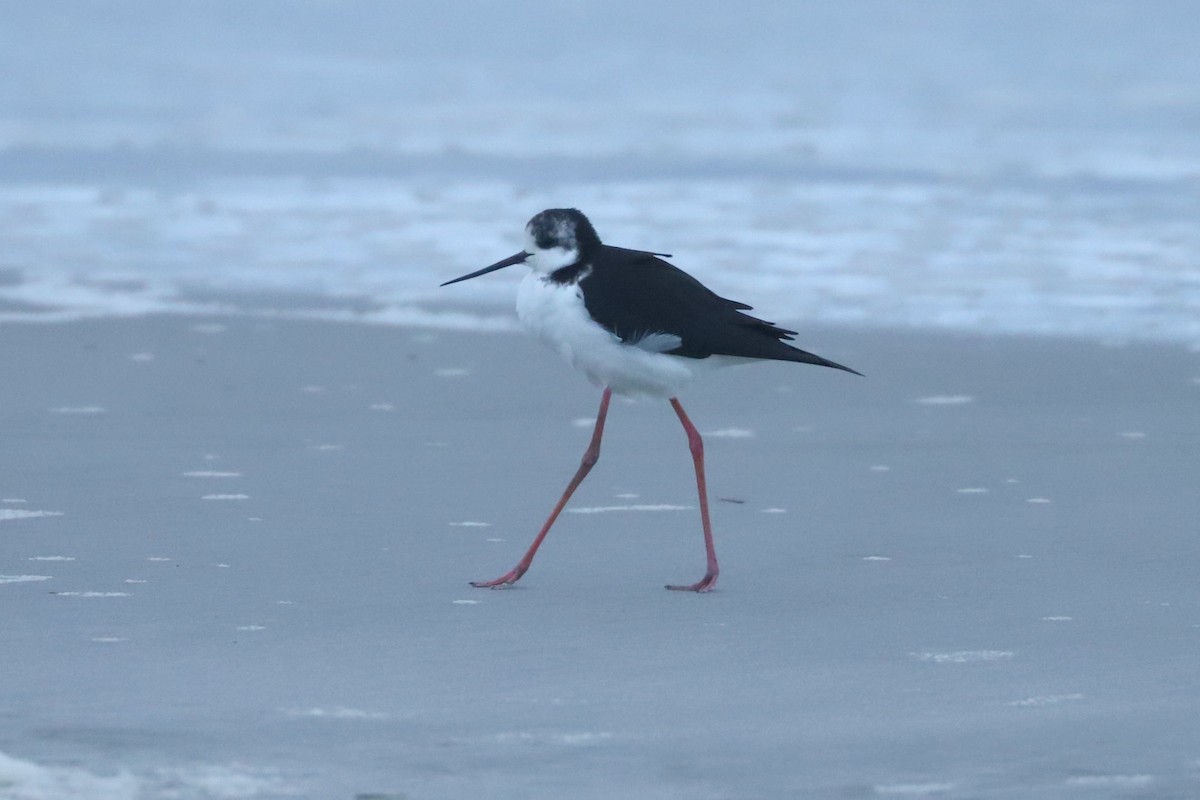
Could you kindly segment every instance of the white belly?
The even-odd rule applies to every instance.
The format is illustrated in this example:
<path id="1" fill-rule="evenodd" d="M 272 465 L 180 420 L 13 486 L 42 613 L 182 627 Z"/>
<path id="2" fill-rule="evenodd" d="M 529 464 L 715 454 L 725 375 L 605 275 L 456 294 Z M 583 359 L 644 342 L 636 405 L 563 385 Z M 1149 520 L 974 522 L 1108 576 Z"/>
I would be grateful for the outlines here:
<path id="1" fill-rule="evenodd" d="M 724 364 L 726 360 L 719 357 L 693 359 L 653 352 L 623 343 L 588 316 L 579 287 L 573 284 L 561 285 L 546 280 L 539 273 L 531 272 L 523 280 L 518 291 L 517 306 L 518 318 L 527 330 L 554 348 L 568 363 L 584 372 L 593 383 L 609 387 L 618 394 L 673 397 L 698 374 Z"/>

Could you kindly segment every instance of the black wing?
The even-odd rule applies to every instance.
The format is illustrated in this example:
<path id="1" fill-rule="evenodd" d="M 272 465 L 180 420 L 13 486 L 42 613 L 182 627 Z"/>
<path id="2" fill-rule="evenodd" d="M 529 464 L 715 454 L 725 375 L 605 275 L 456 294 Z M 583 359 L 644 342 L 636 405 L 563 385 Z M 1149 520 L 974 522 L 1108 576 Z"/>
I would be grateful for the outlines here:
<path id="1" fill-rule="evenodd" d="M 796 333 L 744 313 L 751 306 L 720 297 L 691 276 L 651 253 L 604 245 L 594 258 L 591 271 L 580 281 L 587 309 L 592 318 L 623 341 L 634 342 L 650 334 L 663 333 L 680 337 L 680 345 L 666 353 L 691 358 L 704 358 L 714 354 L 815 364 L 855 372 L 849 368 L 786 344 Z"/>

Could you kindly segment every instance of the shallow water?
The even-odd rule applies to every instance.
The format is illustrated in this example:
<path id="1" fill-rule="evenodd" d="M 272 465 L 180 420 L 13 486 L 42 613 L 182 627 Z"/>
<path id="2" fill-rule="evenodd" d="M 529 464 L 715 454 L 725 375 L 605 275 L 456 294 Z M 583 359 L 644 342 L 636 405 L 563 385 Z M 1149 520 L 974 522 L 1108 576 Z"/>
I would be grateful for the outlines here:
<path id="1" fill-rule="evenodd" d="M 545 206 L 580 206 L 610 243 L 675 253 L 675 262 L 718 290 L 785 321 L 1200 343 L 1200 136 L 1200 60 L 1194 57 L 1200 10 L 1182 0 L 1156 4 L 1153 15 L 1134 3 L 1066 4 L 755 3 L 737 8 L 707 2 L 683 12 L 669 3 L 474 4 L 463 14 L 433 2 L 356 4 L 353 13 L 325 3 L 210 3 L 198 10 L 131 1 L 118 11 L 79 4 L 69 17 L 35 4 L 12 4 L 0 39 L 0 199 L 0 316 L 17 320 L 76 319 L 163 311 L 252 313 L 484 329 L 511 326 L 512 279 L 499 276 L 439 291 L 439 282 L 513 252 L 526 219 Z"/>

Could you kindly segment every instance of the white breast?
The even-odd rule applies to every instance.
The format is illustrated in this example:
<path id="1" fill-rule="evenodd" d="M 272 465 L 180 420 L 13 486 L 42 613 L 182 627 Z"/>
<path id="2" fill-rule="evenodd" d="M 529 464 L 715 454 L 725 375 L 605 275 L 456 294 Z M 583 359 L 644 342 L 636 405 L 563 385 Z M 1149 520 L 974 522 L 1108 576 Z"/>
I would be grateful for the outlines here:
<path id="1" fill-rule="evenodd" d="M 589 317 L 578 284 L 557 284 L 536 272 L 531 272 L 523 280 L 518 291 L 517 306 L 518 318 L 527 330 L 554 348 L 568 363 L 584 372 L 594 384 L 611 387 L 618 394 L 672 397 L 696 375 L 723 364 L 727 360 L 717 357 L 695 359 L 671 356 L 623 343 Z"/>

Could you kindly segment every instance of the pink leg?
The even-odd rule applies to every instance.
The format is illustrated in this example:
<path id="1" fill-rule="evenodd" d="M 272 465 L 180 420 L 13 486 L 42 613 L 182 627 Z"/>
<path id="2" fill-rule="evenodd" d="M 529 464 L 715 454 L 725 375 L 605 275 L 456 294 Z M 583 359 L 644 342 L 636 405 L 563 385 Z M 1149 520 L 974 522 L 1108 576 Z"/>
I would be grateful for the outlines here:
<path id="1" fill-rule="evenodd" d="M 705 576 L 699 581 L 690 585 L 668 585 L 666 589 L 680 591 L 709 592 L 715 587 L 719 573 L 719 569 L 715 551 L 707 500 L 702 437 L 689 419 L 677 398 L 671 398 L 670 401 L 686 432 L 694 463 L 707 560 L 707 570 Z"/>
<path id="2" fill-rule="evenodd" d="M 496 579 L 489 581 L 472 581 L 471 585 L 481 588 L 495 588 L 513 584 L 518 581 L 530 566 L 539 547 L 574 492 L 598 460 L 603 430 L 613 390 L 606 387 L 603 393 L 594 429 L 590 443 L 582 458 L 579 468 L 526 553 L 513 569 Z"/>

